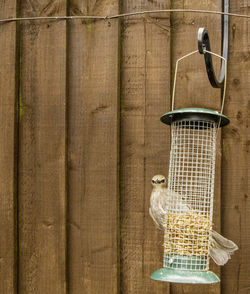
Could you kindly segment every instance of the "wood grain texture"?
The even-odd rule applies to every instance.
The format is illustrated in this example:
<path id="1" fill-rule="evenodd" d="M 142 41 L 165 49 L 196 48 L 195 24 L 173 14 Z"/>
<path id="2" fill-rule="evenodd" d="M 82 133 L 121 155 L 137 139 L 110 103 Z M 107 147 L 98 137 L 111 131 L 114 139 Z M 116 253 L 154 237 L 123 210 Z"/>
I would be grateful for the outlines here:
<path id="1" fill-rule="evenodd" d="M 21 49 L 20 113 L 19 180 L 18 188 L 19 192 L 19 238 L 20 242 L 19 255 L 19 294 L 26 294 L 30 293 L 62 294 L 66 293 L 66 263 L 65 259 L 66 251 L 66 234 L 65 230 L 66 214 L 66 155 L 65 151 L 66 145 L 66 22 L 38 21 L 36 22 L 26 22 L 22 24 Z M 28 0 L 21 3 L 20 16 L 62 15 L 66 15 L 66 1 L 62 0 L 54 1 L 42 1 Z"/>
<path id="2" fill-rule="evenodd" d="M 121 104 L 121 222 L 121 285 L 122 293 L 132 293 L 136 294 L 143 293 L 169 293 L 169 285 L 151 280 L 150 275 L 156 270 L 162 267 L 163 255 L 163 233 L 157 230 L 148 212 L 151 189 L 151 178 L 156 174 L 167 174 L 169 153 L 169 128 L 160 122 L 160 115 L 169 110 L 170 102 L 170 30 L 169 15 L 156 15 L 154 19 L 150 17 L 140 18 L 135 17 L 123 20 L 122 31 Z M 123 12 L 128 12 L 149 9 L 169 8 L 169 1 L 123 1 Z"/>
<path id="3" fill-rule="evenodd" d="M 250 101 L 249 97 L 250 87 L 250 60 L 249 56 L 250 44 L 249 33 L 250 35 L 250 26 L 249 21 L 232 19 L 230 23 L 229 54 L 229 76 L 227 96 L 225 107 L 225 111 L 231 121 L 230 125 L 223 130 L 223 147 L 222 170 L 222 231 L 224 235 L 237 243 L 239 248 L 231 260 L 222 270 L 222 294 L 228 293 L 243 294 L 250 293 L 250 281 L 249 277 L 250 269 L 250 202 L 250 196 L 249 192 L 250 188 L 250 159 L 249 155 L 250 151 L 250 135 L 249 131 L 250 123 Z M 230 1 L 231 12 L 250 14 L 249 7 L 241 1 Z"/>
<path id="4" fill-rule="evenodd" d="M 92 294 L 114 294 L 119 293 L 119 279 L 118 234 L 119 224 L 118 220 L 119 204 L 118 185 L 119 133 L 119 20 L 113 20 L 109 22 L 75 21 L 70 22 L 69 29 L 68 50 L 69 48 L 68 65 L 69 129 L 68 145 L 69 175 L 69 257 L 69 290 L 71 294 L 77 293 Z M 75 1 L 70 1 L 70 15 L 102 15 L 115 14 L 119 12 L 119 1 L 114 0 L 108 1 Z"/>
<path id="5" fill-rule="evenodd" d="M 16 188 L 15 174 L 16 174 L 15 146 L 16 140 L 16 97 L 17 91 L 15 78 L 17 65 L 16 58 L 16 23 L 8 23 L 0 26 L 0 51 L 1 53 L 0 66 L 0 131 L 0 204 L 0 280 L 0 293 L 6 293 L 10 294 L 15 293 L 16 287 L 16 270 L 15 265 L 16 253 L 16 242 L 15 238 L 16 232 L 15 226 Z M 13 0 L 9 1 L 0 1 L 0 18 L 11 17 L 16 17 L 16 1 Z"/>
<path id="6" fill-rule="evenodd" d="M 197 54 L 182 61 L 179 66 L 177 81 L 176 101 L 175 108 L 194 107 L 200 107 L 218 110 L 221 102 L 220 95 L 220 90 L 212 88 L 207 77 L 204 60 L 203 56 Z M 196 15 L 187 13 L 173 13 L 171 17 L 171 27 L 172 77 L 174 73 L 176 60 L 186 54 L 197 49 L 197 33 L 199 27 L 206 27 L 209 32 L 212 52 L 220 54 L 221 38 L 221 21 L 220 17 L 201 14 Z M 215 230 L 220 231 L 220 173 L 221 166 L 220 133 L 217 139 L 217 151 L 216 166 L 215 185 L 214 208 L 214 214 L 213 221 Z M 171 294 L 201 294 L 220 294 L 220 284 L 212 285 L 185 285 L 171 284 Z M 196 9 L 221 10 L 221 0 L 196 1 L 192 0 L 172 0 L 172 8 Z M 220 268 L 210 261 L 210 269 L 220 276 Z M 216 73 L 219 74 L 219 70 L 220 60 L 214 59 Z"/>
<path id="7" fill-rule="evenodd" d="M 121 28 L 118 20 L 95 21 L 81 20 L 60 21 L 21 21 L 19 37 L 16 23 L 7 23 L 0 25 L 0 48 L 2 55 L 0 62 L 0 254 L 0 294 L 101 294 L 202 294 L 250 294 L 250 223 L 249 164 L 250 140 L 249 129 L 250 107 L 249 97 L 250 87 L 250 25 L 247 19 L 230 18 L 229 77 L 225 113 L 231 120 L 231 124 L 222 130 L 222 144 L 218 135 L 214 213 L 215 229 L 219 231 L 221 225 L 223 235 L 237 243 L 240 248 L 228 263 L 222 268 L 221 285 L 177 285 L 152 281 L 149 275 L 162 266 L 163 252 L 163 233 L 157 230 L 148 213 L 152 176 L 158 173 L 168 174 L 170 139 L 170 129 L 159 121 L 160 116 L 170 109 L 170 92 L 176 59 L 197 48 L 197 31 L 199 27 L 208 27 L 213 52 L 220 53 L 221 37 L 221 16 L 187 13 L 161 14 L 123 18 Z M 149 9 L 188 8 L 221 10 L 221 0 L 173 0 L 172 4 L 167 0 L 83 0 L 21 0 L 18 9 L 15 0 L 0 1 L 0 17 L 60 15 L 76 15 L 105 15 Z M 176 108 L 192 106 L 220 109 L 220 90 L 211 88 L 206 75 L 203 56 L 196 55 L 180 63 L 177 83 Z M 249 14 L 249 0 L 230 0 L 230 12 Z M 220 275 L 220 270 L 211 260 L 211 269 Z M 215 60 L 216 72 L 219 72 L 219 61 Z"/>

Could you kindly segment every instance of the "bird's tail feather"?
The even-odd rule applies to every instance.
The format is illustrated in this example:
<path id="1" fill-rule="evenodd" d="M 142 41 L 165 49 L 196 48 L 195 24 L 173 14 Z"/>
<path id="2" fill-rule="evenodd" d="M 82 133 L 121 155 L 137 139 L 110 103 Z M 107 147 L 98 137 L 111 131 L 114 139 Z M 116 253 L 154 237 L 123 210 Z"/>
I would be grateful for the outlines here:
<path id="1" fill-rule="evenodd" d="M 219 265 L 221 266 L 226 264 L 231 257 L 231 255 L 227 252 L 224 250 L 220 248 L 218 248 L 214 247 L 210 249 L 210 255 L 214 262 Z"/>
<path id="2" fill-rule="evenodd" d="M 212 231 L 212 238 L 217 242 L 220 247 L 230 253 L 232 253 L 237 250 L 238 250 L 238 246 L 232 241 L 224 237 L 215 231 Z"/>
<path id="3" fill-rule="evenodd" d="M 219 265 L 223 265 L 227 263 L 227 262 L 231 257 L 231 256 L 238 248 L 238 246 L 232 241 L 227 239 L 218 233 L 214 231 L 212 231 L 212 239 L 211 244 L 210 255 L 214 261 L 216 263 Z"/>

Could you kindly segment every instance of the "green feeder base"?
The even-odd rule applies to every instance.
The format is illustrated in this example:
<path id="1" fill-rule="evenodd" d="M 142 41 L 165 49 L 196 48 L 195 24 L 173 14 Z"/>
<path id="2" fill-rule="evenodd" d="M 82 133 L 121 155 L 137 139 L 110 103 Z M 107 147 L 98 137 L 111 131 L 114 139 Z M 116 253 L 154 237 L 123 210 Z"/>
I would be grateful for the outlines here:
<path id="1" fill-rule="evenodd" d="M 156 271 L 151 275 L 151 279 L 161 281 L 177 283 L 199 284 L 211 284 L 220 282 L 220 280 L 217 275 L 210 271 L 191 271 L 175 269 L 163 268 Z"/>

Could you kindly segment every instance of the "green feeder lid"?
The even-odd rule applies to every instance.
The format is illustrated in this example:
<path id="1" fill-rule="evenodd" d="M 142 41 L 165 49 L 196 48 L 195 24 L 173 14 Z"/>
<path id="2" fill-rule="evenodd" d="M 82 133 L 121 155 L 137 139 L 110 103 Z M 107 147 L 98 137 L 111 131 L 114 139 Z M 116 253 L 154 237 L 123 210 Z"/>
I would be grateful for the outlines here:
<path id="1" fill-rule="evenodd" d="M 170 125 L 175 121 L 189 120 L 192 121 L 206 121 L 219 122 L 220 120 L 220 127 L 226 126 L 230 122 L 229 118 L 222 114 L 216 111 L 207 109 L 199 108 L 182 108 L 184 109 L 179 109 L 171 111 L 163 115 L 160 120 L 164 123 L 168 125 Z"/>
<path id="2" fill-rule="evenodd" d="M 151 275 L 151 279 L 160 281 L 177 283 L 198 284 L 212 284 L 220 282 L 220 280 L 217 275 L 210 271 L 192 271 L 175 269 L 163 268 L 156 271 Z"/>

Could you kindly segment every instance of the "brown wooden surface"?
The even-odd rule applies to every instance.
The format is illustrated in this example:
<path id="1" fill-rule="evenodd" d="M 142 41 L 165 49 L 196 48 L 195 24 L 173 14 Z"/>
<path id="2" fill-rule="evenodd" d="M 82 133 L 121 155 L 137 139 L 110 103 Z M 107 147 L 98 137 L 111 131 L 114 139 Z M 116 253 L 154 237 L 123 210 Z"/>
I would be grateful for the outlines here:
<path id="1" fill-rule="evenodd" d="M 0 50 L 1 54 L 0 65 L 0 148 L 0 234 L 0 293 L 6 293 L 10 294 L 15 293 L 16 285 L 16 247 L 17 239 L 15 239 L 16 232 L 15 228 L 16 184 L 15 178 L 16 170 L 15 156 L 16 152 L 15 144 L 16 132 L 16 96 L 17 92 L 15 75 L 17 66 L 16 59 L 16 53 L 17 49 L 16 42 L 16 23 L 9 24 L 0 26 Z M 16 0 L 0 1 L 0 18 L 16 16 Z"/>
<path id="2" fill-rule="evenodd" d="M 142 294 L 247 294 L 250 290 L 250 211 L 249 176 L 250 58 L 250 20 L 230 18 L 230 43 L 228 73 L 229 77 L 225 113 L 231 120 L 231 124 L 222 130 L 222 144 L 219 133 L 217 151 L 214 219 L 215 229 L 238 244 L 240 249 L 221 270 L 221 284 L 207 286 L 175 285 L 153 281 L 149 277 L 154 271 L 162 266 L 163 254 L 163 233 L 156 229 L 148 213 L 152 176 L 158 173 L 168 175 L 170 129 L 159 121 L 160 116 L 170 109 L 170 95 L 175 63 L 178 58 L 197 48 L 197 27 L 208 27 L 213 52 L 220 53 L 221 37 L 221 17 L 214 15 L 183 13 L 161 14 L 124 18 L 120 20 L 109 20 L 29 21 L 21 22 L 16 35 L 16 23 L 7 23 L 0 25 L 0 129 L 0 294 L 67 294 Z M 83 0 L 30 0 L 20 1 L 18 9 L 14 0 L 0 1 L 0 18 L 19 16 L 84 15 L 105 15 L 153 9 L 187 8 L 221 10 L 221 0 L 200 1 L 196 0 L 159 0 L 155 1 L 137 0 Z M 212 88 L 207 79 L 203 57 L 198 54 L 180 63 L 175 108 L 193 106 L 220 109 L 220 90 Z M 249 14 L 249 1 L 230 0 L 230 12 Z M 211 269 L 220 275 L 220 269 L 211 260 Z M 217 73 L 220 61 L 215 60 Z"/>
<path id="3" fill-rule="evenodd" d="M 176 92 L 176 99 L 175 108 L 192 107 L 198 107 L 219 110 L 221 103 L 220 94 L 220 90 L 212 88 L 207 78 L 204 59 L 199 53 L 183 60 L 179 65 Z M 172 28 L 171 26 L 172 77 L 174 74 L 176 60 L 182 56 L 192 51 L 197 50 L 197 33 L 199 27 L 206 27 L 209 33 L 212 51 L 220 54 L 221 38 L 221 19 L 217 16 L 210 16 L 201 14 L 197 15 L 180 13 L 172 13 L 171 18 Z M 171 284 L 171 294 L 201 294 L 220 294 L 220 284 L 212 285 L 191 285 Z M 220 163 L 221 159 L 220 152 L 220 134 L 218 137 L 216 165 L 215 198 L 214 196 L 214 229 L 220 232 Z M 197 0 L 172 0 L 172 8 L 189 8 L 215 10 L 221 10 L 221 0 L 215 0 L 203 1 Z M 220 274 L 220 269 L 210 260 L 210 267 L 215 273 Z M 218 60 L 214 60 L 217 76 L 219 72 L 219 64 Z"/>
<path id="4" fill-rule="evenodd" d="M 136 294 L 143 293 L 169 293 L 169 285 L 165 283 L 158 283 L 149 278 L 154 271 L 162 267 L 163 253 L 163 233 L 157 230 L 148 213 L 151 188 L 151 178 L 156 174 L 167 174 L 167 170 L 169 147 L 169 129 L 162 124 L 159 119 L 161 115 L 169 110 L 170 102 L 170 30 L 169 15 L 159 15 L 154 20 L 150 17 L 124 19 L 122 26 L 121 99 L 121 176 L 120 180 L 121 186 L 121 212 L 121 285 L 122 293 L 132 293 Z M 169 1 L 161 1 L 144 4 L 147 1 L 123 1 L 123 12 L 128 12 L 146 9 L 169 8 Z"/>
<path id="5" fill-rule="evenodd" d="M 245 294 L 250 293 L 250 196 L 249 192 L 250 184 L 250 176 L 249 172 L 250 160 L 249 156 L 250 148 L 250 135 L 249 131 L 250 115 L 250 102 L 249 98 L 250 86 L 250 61 L 249 57 L 250 43 L 250 22 L 245 20 L 240 20 L 232 19 L 230 23 L 230 31 L 229 70 L 228 93 L 225 107 L 225 111 L 231 120 L 229 127 L 225 128 L 223 133 L 222 182 L 222 203 L 221 207 L 222 213 L 222 231 L 224 235 L 237 243 L 239 247 L 239 251 L 233 256 L 231 261 L 222 268 L 222 293 L 230 293 Z M 250 15 L 249 4 L 247 1 L 230 1 L 232 12 L 242 13 Z"/>
<path id="6" fill-rule="evenodd" d="M 69 22 L 68 50 L 69 49 L 68 62 L 69 132 L 68 139 L 69 147 L 68 152 L 69 166 L 69 249 L 68 253 L 69 259 L 69 293 L 74 293 L 95 294 L 93 293 L 114 294 L 119 291 L 118 234 L 119 223 L 118 218 L 119 205 L 118 184 L 119 104 L 119 25 L 118 20 L 110 22 L 79 21 Z M 119 10 L 118 1 L 79 1 L 73 0 L 70 6 L 70 15 L 82 15 L 117 14 Z"/>
<path id="7" fill-rule="evenodd" d="M 66 265 L 65 258 L 66 248 L 65 217 L 66 201 L 66 158 L 65 154 L 66 142 L 66 35 L 66 22 L 40 21 L 42 22 L 23 22 L 21 33 L 21 49 L 20 58 L 21 62 L 20 89 L 20 119 L 18 192 L 19 204 L 19 294 L 35 293 L 62 294 L 66 293 Z M 24 16 L 45 15 L 66 15 L 66 0 L 54 1 L 22 1 L 20 15 Z"/>

